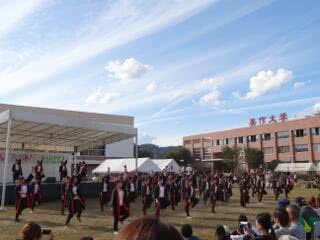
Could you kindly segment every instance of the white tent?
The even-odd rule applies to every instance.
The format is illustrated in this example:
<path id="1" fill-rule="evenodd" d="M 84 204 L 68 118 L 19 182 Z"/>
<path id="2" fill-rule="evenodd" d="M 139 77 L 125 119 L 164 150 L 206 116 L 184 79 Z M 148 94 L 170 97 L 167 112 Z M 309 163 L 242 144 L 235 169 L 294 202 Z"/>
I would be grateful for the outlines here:
<path id="1" fill-rule="evenodd" d="M 313 172 L 317 171 L 317 167 L 312 163 L 279 163 L 275 170 L 277 172 L 289 172 L 294 173 L 309 172 L 313 171 Z"/>
<path id="2" fill-rule="evenodd" d="M 119 173 L 124 172 L 126 166 L 128 172 L 132 172 L 136 171 L 136 158 L 128 158 L 126 159 L 107 159 L 96 168 L 93 171 L 93 173 L 98 174 L 107 174 L 110 170 L 110 173 Z M 138 163 L 138 167 L 137 168 L 138 172 L 147 173 L 158 172 L 160 171 L 156 164 L 152 162 L 149 158 L 139 158 L 137 159 Z"/>
<path id="3" fill-rule="evenodd" d="M 152 159 L 151 161 L 161 170 L 159 171 L 163 171 L 168 170 L 166 171 L 178 173 L 182 170 L 181 169 L 180 167 L 174 159 Z"/>

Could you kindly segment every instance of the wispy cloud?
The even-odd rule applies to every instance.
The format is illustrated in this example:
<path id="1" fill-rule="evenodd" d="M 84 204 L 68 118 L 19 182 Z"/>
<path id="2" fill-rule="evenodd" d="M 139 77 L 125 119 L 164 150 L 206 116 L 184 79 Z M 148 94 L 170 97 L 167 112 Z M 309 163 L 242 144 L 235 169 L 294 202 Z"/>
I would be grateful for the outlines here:
<path id="1" fill-rule="evenodd" d="M 81 36 L 69 43 L 65 43 L 64 47 L 37 57 L 37 58 L 20 68 L 0 72 L 0 81 L 3 85 L 0 90 L 0 94 L 9 94 L 13 91 L 19 89 L 46 79 L 54 74 L 59 73 L 69 68 L 111 49 L 156 32 L 170 26 L 182 21 L 198 13 L 216 1 L 214 0 L 190 0 L 186 5 L 184 1 L 126 1 L 116 1 L 106 6 L 106 10 L 93 22 L 90 22 L 90 27 L 84 27 L 87 31 L 83 32 Z"/>
<path id="2" fill-rule="evenodd" d="M 12 0 L 8 1 L 3 1 L 1 2 L 0 13 L 0 39 L 4 37 L 7 34 L 14 30 L 18 25 L 22 23 L 22 20 L 29 16 L 42 5 L 45 4 L 45 0 L 29 0 L 25 1 L 17 0 Z"/>

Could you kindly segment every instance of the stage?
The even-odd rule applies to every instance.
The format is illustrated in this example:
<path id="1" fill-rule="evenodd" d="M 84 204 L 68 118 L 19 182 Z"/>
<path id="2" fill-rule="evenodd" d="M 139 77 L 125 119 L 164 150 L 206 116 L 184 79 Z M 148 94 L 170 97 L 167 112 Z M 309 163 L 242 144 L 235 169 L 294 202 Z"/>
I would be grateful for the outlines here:
<path id="1" fill-rule="evenodd" d="M 43 202 L 55 201 L 59 199 L 61 199 L 61 184 L 59 183 L 43 183 L 41 184 L 41 188 L 43 195 Z M 84 198 L 98 198 L 99 190 L 99 183 L 91 182 L 84 182 L 79 185 Z M 14 204 L 16 199 L 16 190 L 15 190 L 17 185 L 12 184 L 8 184 L 6 188 L 6 204 Z M 2 191 L 2 185 L 0 185 L 0 194 Z"/>

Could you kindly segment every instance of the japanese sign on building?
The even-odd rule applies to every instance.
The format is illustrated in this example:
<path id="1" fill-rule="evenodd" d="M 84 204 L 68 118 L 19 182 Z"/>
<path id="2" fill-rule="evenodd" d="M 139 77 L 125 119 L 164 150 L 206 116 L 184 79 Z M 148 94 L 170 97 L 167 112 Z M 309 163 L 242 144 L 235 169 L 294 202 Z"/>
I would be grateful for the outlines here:
<path id="1" fill-rule="evenodd" d="M 249 121 L 249 126 L 252 127 L 260 125 L 270 124 L 280 122 L 284 122 L 288 120 L 288 116 L 286 112 L 279 114 L 279 116 L 278 117 L 274 115 L 273 114 L 267 117 L 268 116 L 261 116 L 257 119 L 255 118 L 251 118 Z"/>

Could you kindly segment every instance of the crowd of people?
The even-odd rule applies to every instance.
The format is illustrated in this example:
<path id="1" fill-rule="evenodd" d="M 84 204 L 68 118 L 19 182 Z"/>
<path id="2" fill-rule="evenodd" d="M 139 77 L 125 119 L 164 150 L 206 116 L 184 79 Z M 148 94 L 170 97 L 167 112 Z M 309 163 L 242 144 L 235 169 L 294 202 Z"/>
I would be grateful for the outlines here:
<path id="1" fill-rule="evenodd" d="M 251 224 L 245 215 L 239 216 L 239 228 L 231 232 L 223 226 L 216 226 L 216 239 L 278 239 L 285 234 L 302 239 L 310 239 L 310 235 L 315 231 L 313 223 L 319 221 L 319 216 L 316 208 L 320 205 L 320 198 L 314 198 L 304 203 L 301 199 L 294 204 L 285 203 L 283 199 L 279 200 L 280 194 L 284 193 L 284 200 L 288 200 L 288 195 L 295 185 L 295 178 L 289 174 L 276 174 L 262 169 L 249 173 L 245 172 L 237 177 L 229 173 L 196 173 L 192 172 L 176 173 L 168 171 L 162 173 L 142 174 L 128 173 L 125 166 L 122 174 L 108 174 L 100 179 L 100 189 L 97 193 L 98 199 L 97 206 L 103 212 L 106 205 L 112 207 L 113 217 L 113 234 L 118 235 L 119 224 L 124 222 L 130 215 L 130 204 L 141 201 L 143 215 L 148 215 L 148 210 L 154 206 L 157 219 L 168 209 L 174 212 L 178 204 L 182 204 L 187 219 L 191 218 L 192 209 L 201 201 L 204 206 L 210 206 L 210 210 L 214 215 L 216 201 L 227 202 L 232 196 L 234 183 L 239 184 L 240 196 L 240 206 L 245 208 L 252 198 L 256 197 L 258 202 L 262 204 L 264 195 L 268 192 L 273 192 L 275 201 L 280 202 L 272 217 L 269 213 L 259 214 L 256 219 L 256 224 Z M 59 168 L 61 183 L 61 212 L 63 216 L 68 209 L 65 225 L 69 225 L 75 215 L 80 222 L 82 213 L 86 206 L 81 184 L 86 175 L 85 162 L 78 167 L 77 174 L 69 177 L 65 161 Z M 32 172 L 27 178 L 23 178 L 21 163 L 19 159 L 12 167 L 14 180 L 19 177 L 17 188 L 16 213 L 15 220 L 19 221 L 20 216 L 24 209 L 29 208 L 33 209 L 41 204 L 44 197 L 41 188 L 41 182 L 44 177 L 42 161 L 38 161 Z M 194 239 L 191 226 L 184 226 L 182 233 L 184 239 Z"/>

